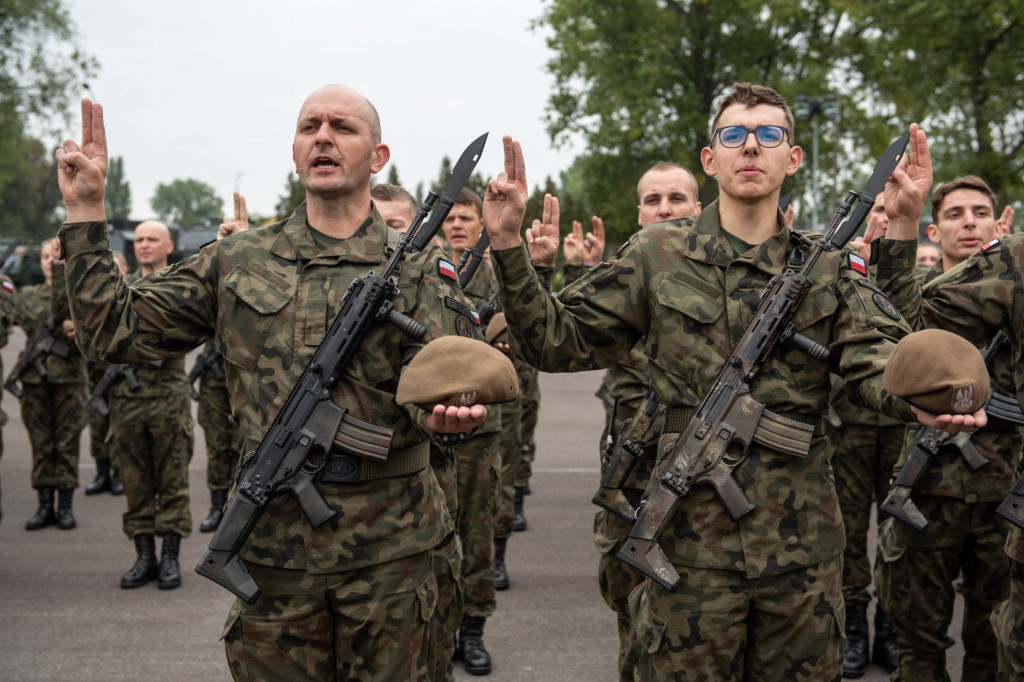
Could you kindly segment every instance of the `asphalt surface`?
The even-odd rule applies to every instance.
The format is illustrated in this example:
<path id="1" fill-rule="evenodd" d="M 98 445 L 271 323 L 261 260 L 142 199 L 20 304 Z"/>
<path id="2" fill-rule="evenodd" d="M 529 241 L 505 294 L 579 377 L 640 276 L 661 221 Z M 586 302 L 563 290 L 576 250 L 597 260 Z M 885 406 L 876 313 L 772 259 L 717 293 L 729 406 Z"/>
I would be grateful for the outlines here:
<path id="1" fill-rule="evenodd" d="M 225 590 L 192 572 L 210 537 L 197 532 L 182 542 L 181 558 L 184 580 L 181 589 L 160 591 L 155 583 L 133 590 L 119 589 L 120 577 L 134 562 L 134 547 L 120 531 L 125 498 L 106 495 L 85 497 L 79 489 L 75 499 L 77 529 L 24 531 L 24 523 L 38 505 L 30 483 L 30 449 L 15 398 L 5 392 L 0 405 L 11 418 L 3 432 L 5 448 L 1 464 L 3 520 L 0 524 L 0 680 L 23 682 L 65 680 L 88 682 L 136 681 L 163 682 L 231 680 L 219 638 L 232 598 Z M 484 640 L 494 659 L 493 682 L 546 681 L 615 682 L 618 643 L 614 616 L 602 600 L 597 585 L 597 555 L 592 543 L 593 506 L 590 501 L 599 480 L 597 450 L 604 412 L 594 394 L 602 375 L 591 372 L 576 375 L 541 375 L 542 405 L 531 495 L 524 500 L 529 529 L 510 538 L 507 559 L 512 589 L 498 593 L 498 611 L 486 624 Z M 189 469 L 194 527 L 209 511 L 209 495 L 205 482 L 206 453 L 201 429 L 197 425 L 195 455 Z M 96 473 L 84 432 L 79 481 L 84 487 Z M 7 371 L 24 343 L 24 336 L 16 329 L 2 355 Z M 882 669 L 872 666 L 862 680 L 873 682 L 889 679 Z M 950 655 L 950 670 L 959 670 L 962 652 L 958 646 Z M 482 679 L 465 674 L 456 662 L 457 680 Z"/>

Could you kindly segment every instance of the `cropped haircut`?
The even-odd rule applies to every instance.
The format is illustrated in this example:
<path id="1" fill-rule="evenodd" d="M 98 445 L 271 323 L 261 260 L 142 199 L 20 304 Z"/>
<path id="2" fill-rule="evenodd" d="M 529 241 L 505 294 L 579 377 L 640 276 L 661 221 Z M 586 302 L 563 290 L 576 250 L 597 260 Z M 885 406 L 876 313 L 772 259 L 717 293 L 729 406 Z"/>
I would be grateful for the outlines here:
<path id="1" fill-rule="evenodd" d="M 397 185 L 389 183 L 382 183 L 371 186 L 370 193 L 372 199 L 383 201 L 403 200 L 409 203 L 411 213 L 415 214 L 418 207 L 417 202 L 413 196 L 403 188 Z"/>
<path id="2" fill-rule="evenodd" d="M 638 181 L 636 190 L 639 202 L 643 200 L 640 194 L 640 185 L 645 177 L 652 172 L 664 172 L 674 170 L 680 170 L 686 173 L 692 182 L 695 201 L 699 196 L 699 187 L 696 178 L 690 170 L 681 164 L 669 161 L 664 161 L 656 164 L 643 173 L 641 177 Z"/>
<path id="3" fill-rule="evenodd" d="M 714 136 L 714 131 L 718 126 L 719 120 L 724 110 L 730 106 L 740 103 L 749 109 L 759 105 L 768 105 L 777 107 L 785 111 L 786 123 L 790 133 L 790 143 L 795 145 L 795 125 L 793 113 L 784 97 L 770 87 L 749 83 L 733 83 L 729 93 L 720 101 L 711 126 L 710 135 Z"/>
<path id="4" fill-rule="evenodd" d="M 996 215 L 998 200 L 997 195 L 982 178 L 972 175 L 966 175 L 954 179 L 937 187 L 932 196 L 931 203 L 932 223 L 938 223 L 939 215 L 943 201 L 951 192 L 960 189 L 974 190 L 986 195 L 991 203 L 994 219 Z"/>
<path id="5" fill-rule="evenodd" d="M 474 191 L 465 187 L 459 193 L 454 200 L 454 205 L 471 206 L 476 210 L 478 217 L 482 217 L 482 201 L 480 196 Z"/>

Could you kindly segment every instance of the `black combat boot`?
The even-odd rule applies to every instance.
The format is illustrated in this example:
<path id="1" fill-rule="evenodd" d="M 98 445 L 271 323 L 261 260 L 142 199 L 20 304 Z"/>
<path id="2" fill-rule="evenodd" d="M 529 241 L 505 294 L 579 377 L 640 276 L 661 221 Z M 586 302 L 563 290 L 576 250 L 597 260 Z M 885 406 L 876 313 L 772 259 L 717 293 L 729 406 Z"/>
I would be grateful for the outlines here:
<path id="1" fill-rule="evenodd" d="M 200 524 L 200 532 L 207 533 L 215 531 L 218 527 L 223 517 L 223 509 L 226 502 L 227 494 L 227 490 L 211 490 L 211 506 L 209 514 Z"/>
<path id="2" fill-rule="evenodd" d="M 494 561 L 494 582 L 496 590 L 504 590 L 509 589 L 510 585 L 509 579 L 505 564 L 505 553 L 508 537 L 504 538 L 495 538 L 494 543 L 495 548 Z"/>
<path id="3" fill-rule="evenodd" d="M 96 459 L 97 471 L 95 478 L 84 489 L 85 495 L 89 496 L 111 491 L 111 479 L 110 460 L 106 458 Z"/>
<path id="4" fill-rule="evenodd" d="M 527 530 L 527 522 L 523 511 L 524 491 L 524 487 L 515 487 L 514 492 L 514 515 L 512 529 L 517 532 Z"/>
<path id="5" fill-rule="evenodd" d="M 464 616 L 458 633 L 461 655 L 465 671 L 473 675 L 488 675 L 492 669 L 492 664 L 490 654 L 486 649 L 482 640 L 485 617 Z"/>
<path id="6" fill-rule="evenodd" d="M 58 492 L 58 505 L 56 517 L 56 521 L 59 529 L 72 529 L 76 527 L 76 520 L 73 513 L 72 505 L 72 501 L 74 490 L 72 487 L 67 489 L 60 489 Z"/>
<path id="7" fill-rule="evenodd" d="M 115 496 L 119 496 L 124 494 L 124 489 L 123 484 L 118 475 L 118 473 L 112 466 L 110 477 L 110 493 Z"/>
<path id="8" fill-rule="evenodd" d="M 863 603 L 846 604 L 846 638 L 843 656 L 843 676 L 847 678 L 862 678 L 868 664 L 868 631 L 866 614 L 867 604 Z"/>
<path id="9" fill-rule="evenodd" d="M 898 637 L 892 620 L 879 604 L 875 611 L 874 625 L 875 633 L 872 648 L 872 663 L 881 667 L 890 673 L 898 669 Z"/>
<path id="10" fill-rule="evenodd" d="M 35 513 L 26 523 L 25 528 L 30 531 L 40 529 L 57 523 L 57 517 L 54 511 L 54 488 L 51 486 L 42 486 L 38 490 L 39 507 Z"/>
<path id="11" fill-rule="evenodd" d="M 135 535 L 133 539 L 137 553 L 137 558 L 132 568 L 123 575 L 121 582 L 121 588 L 128 589 L 142 586 L 158 577 L 158 564 L 156 558 L 154 534 L 147 534 Z"/>
<path id="12" fill-rule="evenodd" d="M 158 588 L 163 589 L 172 589 L 181 586 L 181 576 L 178 558 L 181 536 L 174 533 L 168 533 L 164 535 L 158 578 Z"/>

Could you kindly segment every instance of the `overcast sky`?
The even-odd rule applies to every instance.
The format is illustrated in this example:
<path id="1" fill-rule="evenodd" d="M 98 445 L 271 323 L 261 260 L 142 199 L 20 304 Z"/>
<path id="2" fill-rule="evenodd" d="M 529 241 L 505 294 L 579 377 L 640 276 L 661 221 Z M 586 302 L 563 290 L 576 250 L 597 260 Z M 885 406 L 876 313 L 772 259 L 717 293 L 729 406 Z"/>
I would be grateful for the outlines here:
<path id="1" fill-rule="evenodd" d="M 253 213 L 271 215 L 292 171 L 291 146 L 298 109 L 307 95 L 324 84 L 341 83 L 359 90 L 376 105 L 382 120 L 383 139 L 391 148 L 391 161 L 378 176 L 383 182 L 392 164 L 397 167 L 402 184 L 411 191 L 436 177 L 443 155 L 456 159 L 468 143 L 483 132 L 491 133 L 479 168 L 488 179 L 502 169 L 500 136 L 508 133 L 522 140 L 531 187 L 566 168 L 578 151 L 552 148 L 542 119 L 552 80 L 543 69 L 549 55 L 542 32 L 529 30 L 529 22 L 541 14 L 541 0 L 521 0 L 500 4 L 466 0 L 363 0 L 307 0 L 301 3 L 266 0 L 239 2 L 180 0 L 159 3 L 122 0 L 67 0 L 84 50 L 100 61 L 99 75 L 90 82 L 92 96 L 104 105 L 110 156 L 122 156 L 133 199 L 133 219 L 152 217 L 150 203 L 156 184 L 192 177 L 213 186 L 228 210 L 236 182 Z M 75 111 L 72 135 L 78 140 L 81 116 Z"/>

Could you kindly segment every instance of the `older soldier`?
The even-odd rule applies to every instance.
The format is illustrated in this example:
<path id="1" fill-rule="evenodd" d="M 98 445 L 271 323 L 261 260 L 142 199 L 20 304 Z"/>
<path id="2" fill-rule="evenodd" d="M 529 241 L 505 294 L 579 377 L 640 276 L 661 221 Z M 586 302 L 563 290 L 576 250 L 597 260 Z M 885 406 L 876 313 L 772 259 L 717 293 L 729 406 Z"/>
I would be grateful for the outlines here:
<path id="1" fill-rule="evenodd" d="M 884 392 L 881 373 L 897 338 L 909 331 L 904 322 L 890 318 L 846 253 L 823 254 L 810 274 L 811 290 L 792 322 L 801 333 L 831 349 L 829 364 L 813 361 L 795 348 L 778 347 L 751 381 L 751 395 L 770 412 L 809 425 L 806 447 L 787 452 L 753 441 L 729 473 L 756 508 L 734 522 L 710 486 L 695 486 L 681 502 L 660 545 L 683 580 L 675 593 L 649 579 L 631 595 L 630 604 L 640 643 L 640 677 L 646 680 L 677 679 L 678 672 L 707 679 L 839 680 L 843 618 L 841 579 L 842 524 L 820 421 L 827 408 L 829 368 L 841 375 L 861 402 L 908 421 L 914 418 L 913 408 Z M 793 140 L 793 117 L 783 97 L 765 86 L 738 83 L 720 103 L 702 159 L 704 173 L 719 180 L 720 197 L 696 217 L 666 222 L 644 229 L 617 253 L 553 299 L 540 288 L 519 237 L 526 197 L 525 165 L 518 143 L 505 137 L 505 171 L 489 184 L 484 213 L 510 333 L 517 350 L 541 370 L 586 370 L 614 364 L 646 334 L 652 387 L 669 409 L 662 448 L 676 441 L 747 325 L 769 279 L 807 256 L 811 239 L 787 229 L 777 203 L 784 178 L 797 172 L 803 153 Z M 953 430 L 968 429 L 985 420 L 983 409 L 972 415 L 918 415 L 923 422 Z M 914 194 L 898 204 L 915 223 L 924 198 Z M 897 177 L 909 181 L 908 172 L 897 168 Z"/>
<path id="2" fill-rule="evenodd" d="M 179 354 L 212 338 L 225 357 L 228 385 L 249 451 L 257 447 L 339 309 L 347 283 L 384 263 L 399 241 L 370 204 L 370 179 L 389 159 L 375 108 L 360 94 L 344 86 L 327 86 L 309 95 L 299 113 L 292 149 L 297 173 L 306 190 L 306 203 L 284 222 L 235 234 L 206 246 L 198 255 L 131 287 L 115 274 L 102 228 L 106 147 L 101 106 L 84 99 L 82 145 L 69 140 L 57 151 L 60 187 L 69 211 L 61 235 L 69 266 L 74 318 L 90 354 L 117 361 L 146 361 Z M 333 400 L 357 419 L 394 429 L 387 466 L 324 467 L 314 484 L 336 516 L 328 523 L 312 529 L 294 497 L 273 496 L 241 554 L 262 591 L 253 605 L 237 600 L 228 616 L 224 638 L 232 676 L 242 680 L 409 680 L 426 678 L 427 624 L 436 599 L 429 551 L 455 530 L 428 462 L 428 437 L 442 445 L 486 421 L 485 406 L 436 406 L 429 413 L 394 402 L 398 376 L 425 341 L 415 341 L 391 325 L 374 326 L 332 392 Z M 443 304 L 446 299 L 464 301 L 456 283 L 446 276 L 438 250 L 431 247 L 404 260 L 399 275 L 396 308 L 427 326 L 430 338 L 457 330 L 459 313 Z M 336 476 L 327 469 L 360 471 L 358 476 Z M 354 457 L 332 451 L 330 457 Z"/>
<path id="3" fill-rule="evenodd" d="M 941 448 L 917 483 L 911 498 L 929 523 L 922 531 L 894 518 L 886 519 L 880 529 L 880 596 L 894 620 L 899 638 L 899 677 L 904 680 L 947 680 L 945 650 L 954 644 L 947 634 L 952 617 L 955 598 L 953 582 L 962 571 L 964 579 L 964 614 L 961 629 L 964 647 L 963 678 L 995 679 L 997 641 L 988 623 L 993 608 L 1008 595 L 1009 570 L 1001 551 L 1009 526 L 995 511 L 1009 492 L 1022 441 L 1021 426 L 992 417 L 987 426 L 971 436 L 969 441 L 988 462 L 976 470 L 969 466 L 959 448 L 951 443 Z M 997 197 L 984 180 L 975 176 L 962 176 L 939 186 L 932 194 L 932 224 L 928 227 L 929 237 L 942 246 L 942 260 L 924 273 L 921 283 L 930 283 L 988 245 L 1001 233 L 996 216 Z M 908 225 L 903 229 L 890 229 L 873 245 L 876 281 L 915 328 L 940 328 L 958 332 L 962 323 L 947 327 L 947 321 L 930 316 L 922 306 L 921 287 L 916 272 L 916 232 Z M 1013 396 L 1018 388 L 1013 376 L 1018 369 L 1008 344 L 998 349 L 989 365 L 992 389 Z M 896 471 L 903 469 L 914 443 L 914 429 L 910 429 Z M 991 343 L 996 331 L 985 338 L 975 337 L 982 349 Z"/>
<path id="4" fill-rule="evenodd" d="M 45 328 L 49 340 L 63 344 L 65 353 L 46 352 L 42 359 L 44 374 L 31 364 L 21 373 L 20 380 L 22 386 L 21 405 L 23 420 L 32 445 L 32 486 L 38 491 L 39 507 L 26 523 L 26 530 L 35 530 L 55 524 L 61 529 L 72 529 L 77 525 L 72 506 L 73 493 L 78 484 L 80 434 L 85 425 L 85 395 L 87 379 L 84 360 L 73 340 L 64 281 L 64 264 L 58 262 L 59 243 L 52 238 L 41 245 L 40 262 L 46 283 L 21 288 L 14 320 L 25 330 L 29 343 Z M 55 489 L 59 496 L 57 512 L 53 507 Z"/>

